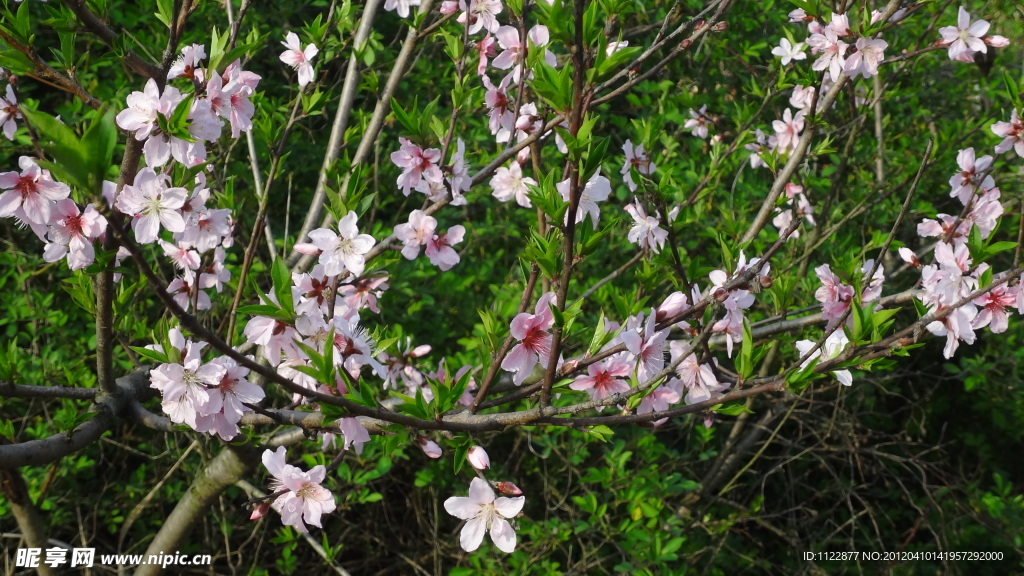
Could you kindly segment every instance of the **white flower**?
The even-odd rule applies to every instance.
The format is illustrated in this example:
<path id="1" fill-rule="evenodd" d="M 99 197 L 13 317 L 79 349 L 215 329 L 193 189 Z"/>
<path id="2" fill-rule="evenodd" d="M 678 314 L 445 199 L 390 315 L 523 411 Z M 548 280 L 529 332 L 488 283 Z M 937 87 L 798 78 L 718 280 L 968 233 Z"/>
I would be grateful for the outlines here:
<path id="1" fill-rule="evenodd" d="M 340 274 L 346 269 L 355 276 L 361 275 L 365 267 L 365 260 L 364 256 L 376 243 L 372 236 L 365 234 L 360 234 L 356 228 L 357 216 L 355 212 L 351 211 L 338 223 L 339 235 L 328 229 L 320 228 L 310 232 L 309 237 L 313 244 L 322 252 L 318 262 L 323 265 L 326 275 L 333 276 Z"/>
<path id="2" fill-rule="evenodd" d="M 823 360 L 830 360 L 839 355 L 846 347 L 850 341 L 842 330 L 836 330 L 826 339 L 822 346 L 811 355 L 800 367 L 804 369 L 812 360 L 821 356 L 824 350 Z M 832 372 L 837 380 L 845 386 L 851 386 L 853 381 L 851 372 L 848 370 L 839 370 Z M 802 357 L 816 344 L 810 340 L 801 340 L 796 343 L 797 348 Z"/>
<path id="3" fill-rule="evenodd" d="M 601 175 L 599 169 L 587 182 L 579 198 L 576 213 L 576 224 L 581 223 L 588 214 L 591 218 L 595 231 L 600 217 L 600 210 L 597 203 L 606 200 L 611 192 L 610 181 Z M 555 186 L 564 201 L 569 202 L 570 188 L 570 180 L 566 179 Z M 567 211 L 564 223 L 568 224 L 569 216 Z"/>
<path id="4" fill-rule="evenodd" d="M 805 46 L 803 43 L 792 44 L 787 38 L 781 38 L 780 45 L 774 48 L 771 53 L 776 56 L 782 59 L 781 63 L 784 67 L 794 60 L 802 60 L 806 59 Z"/>
<path id="5" fill-rule="evenodd" d="M 641 249 L 650 248 L 654 253 L 658 253 L 663 246 L 668 236 L 668 232 L 660 227 L 659 215 L 656 211 L 654 216 L 648 216 L 644 210 L 639 200 L 635 198 L 634 204 L 629 204 L 624 208 L 634 220 L 635 224 L 630 230 L 627 237 L 630 242 L 638 244 Z"/>
<path id="6" fill-rule="evenodd" d="M 286 36 L 286 41 L 281 43 L 288 49 L 280 55 L 280 60 L 298 71 L 298 80 L 300 88 L 304 88 L 307 84 L 313 80 L 315 73 L 312 66 L 311 61 L 318 53 L 318 49 L 315 44 L 308 44 L 305 49 L 301 48 L 298 36 L 293 32 L 289 32 Z"/>
<path id="7" fill-rule="evenodd" d="M 528 186 L 538 186 L 537 181 L 530 177 L 523 177 L 521 168 L 518 162 L 512 162 L 508 168 L 502 167 L 498 168 L 494 176 L 489 183 L 493 190 L 492 195 L 502 202 L 507 202 L 514 198 L 517 204 L 523 207 L 530 208 L 532 204 L 528 196 L 529 190 Z"/>
<path id="8" fill-rule="evenodd" d="M 490 530 L 491 539 L 500 550 L 507 553 L 513 552 L 516 545 L 516 535 L 512 526 L 507 520 L 519 514 L 525 502 L 525 496 L 510 498 L 502 497 L 496 498 L 493 490 L 485 480 L 474 478 L 470 485 L 468 497 L 450 497 L 444 503 L 445 510 L 450 514 L 467 522 L 460 533 L 460 546 L 469 553 L 478 549 L 483 540 L 485 531 Z"/>
<path id="9" fill-rule="evenodd" d="M 939 32 L 943 39 L 942 43 L 949 44 L 948 54 L 950 59 L 966 62 L 973 62 L 973 54 L 977 52 L 986 53 L 987 49 L 983 39 L 991 24 L 984 20 L 979 20 L 971 23 L 969 13 L 961 6 L 958 12 L 957 26 L 940 27 Z"/>

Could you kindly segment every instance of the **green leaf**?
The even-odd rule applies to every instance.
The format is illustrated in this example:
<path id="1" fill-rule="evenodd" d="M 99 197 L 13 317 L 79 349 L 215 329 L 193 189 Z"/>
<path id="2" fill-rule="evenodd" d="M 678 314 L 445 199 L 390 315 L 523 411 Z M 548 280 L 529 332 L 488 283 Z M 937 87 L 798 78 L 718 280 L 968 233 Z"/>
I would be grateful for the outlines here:
<path id="1" fill-rule="evenodd" d="M 274 291 L 277 301 L 283 311 L 290 317 L 294 316 L 294 307 L 292 295 L 292 280 L 291 273 L 287 265 L 282 258 L 276 258 L 271 267 L 271 272 Z"/>
<path id="2" fill-rule="evenodd" d="M 612 436 L 614 436 L 614 431 L 606 425 L 599 425 L 597 426 L 592 426 L 587 428 L 587 433 L 593 436 L 602 442 L 607 443 Z"/>
<path id="3" fill-rule="evenodd" d="M 731 416 L 737 416 L 744 413 L 753 413 L 750 409 L 746 408 L 745 401 L 736 400 L 725 404 L 714 406 L 713 411 L 719 414 Z"/>
<path id="4" fill-rule="evenodd" d="M 171 23 L 174 17 L 174 0 L 157 0 L 157 12 L 155 15 L 159 21 L 169 28 L 171 27 Z"/>
<path id="5" fill-rule="evenodd" d="M 131 351 L 132 350 L 140 356 L 154 362 L 163 364 L 170 363 L 167 354 L 142 347 L 130 346 Z"/>

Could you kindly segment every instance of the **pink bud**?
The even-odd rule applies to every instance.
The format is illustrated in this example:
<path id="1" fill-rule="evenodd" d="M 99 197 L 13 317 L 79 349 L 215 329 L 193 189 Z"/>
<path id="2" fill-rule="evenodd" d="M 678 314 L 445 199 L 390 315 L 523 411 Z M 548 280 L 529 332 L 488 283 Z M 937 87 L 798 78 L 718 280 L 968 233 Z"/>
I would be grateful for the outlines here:
<path id="1" fill-rule="evenodd" d="M 436 459 L 442 457 L 442 450 L 438 444 L 424 436 L 417 436 L 416 441 L 426 455 L 432 459 Z"/>
<path id="2" fill-rule="evenodd" d="M 914 267 L 920 267 L 920 262 L 915 253 L 910 249 L 905 247 L 901 247 L 898 251 L 902 259 L 910 265 Z"/>
<path id="3" fill-rule="evenodd" d="M 447 0 L 441 3 L 440 11 L 442 14 L 447 15 L 453 14 L 457 11 L 458 7 L 458 2 L 451 0 Z"/>
<path id="4" fill-rule="evenodd" d="M 255 507 L 250 517 L 250 520 L 256 520 L 266 515 L 270 508 L 270 502 L 263 502 Z"/>
<path id="5" fill-rule="evenodd" d="M 307 255 L 316 255 L 320 253 L 319 248 L 315 244 L 309 243 L 298 243 L 293 246 L 294 250 L 300 253 Z"/>
<path id="6" fill-rule="evenodd" d="M 514 483 L 505 481 L 501 481 L 496 483 L 496 488 L 503 494 L 510 496 L 519 496 L 523 494 L 522 490 L 515 485 Z"/>
<path id="7" fill-rule="evenodd" d="M 409 357 L 416 358 L 424 356 L 428 354 L 432 349 L 430 345 L 422 345 L 415 348 L 409 353 Z"/>
<path id="8" fill-rule="evenodd" d="M 656 320 L 660 322 L 668 318 L 674 317 L 682 313 L 688 308 L 688 304 L 686 296 L 680 291 L 676 291 L 668 296 L 657 309 L 656 316 Z"/>
<path id="9" fill-rule="evenodd" d="M 724 302 L 728 299 L 729 295 L 728 291 L 722 288 L 716 288 L 712 295 L 715 300 L 720 303 Z"/>
<path id="10" fill-rule="evenodd" d="M 992 35 L 990 36 L 986 36 L 982 38 L 983 42 L 989 46 L 996 47 L 1005 47 L 1009 45 L 1009 40 L 1005 37 L 997 35 Z"/>
<path id="11" fill-rule="evenodd" d="M 715 414 L 713 412 L 709 412 L 705 414 L 703 425 L 704 424 L 705 428 L 711 428 L 714 422 L 715 418 Z"/>
<path id="12" fill-rule="evenodd" d="M 474 445 L 469 450 L 467 454 L 467 459 L 474 468 L 478 470 L 487 470 L 490 466 L 489 456 L 482 447 Z"/>

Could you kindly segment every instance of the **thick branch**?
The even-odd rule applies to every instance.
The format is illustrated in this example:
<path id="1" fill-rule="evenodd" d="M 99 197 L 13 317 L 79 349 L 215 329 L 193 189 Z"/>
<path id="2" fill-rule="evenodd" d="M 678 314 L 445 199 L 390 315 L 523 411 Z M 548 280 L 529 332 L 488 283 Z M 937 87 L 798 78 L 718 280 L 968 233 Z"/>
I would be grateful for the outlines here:
<path id="1" fill-rule="evenodd" d="M 55 435 L 48 438 L 15 444 L 0 446 L 0 469 L 10 469 L 25 466 L 38 466 L 50 463 L 79 450 L 98 440 L 100 436 L 114 425 L 130 401 L 145 397 L 149 391 L 148 371 L 138 371 L 117 379 L 118 393 L 111 395 L 102 395 L 97 397 L 98 403 L 95 408 L 96 414 L 93 418 L 82 424 L 69 433 Z"/>

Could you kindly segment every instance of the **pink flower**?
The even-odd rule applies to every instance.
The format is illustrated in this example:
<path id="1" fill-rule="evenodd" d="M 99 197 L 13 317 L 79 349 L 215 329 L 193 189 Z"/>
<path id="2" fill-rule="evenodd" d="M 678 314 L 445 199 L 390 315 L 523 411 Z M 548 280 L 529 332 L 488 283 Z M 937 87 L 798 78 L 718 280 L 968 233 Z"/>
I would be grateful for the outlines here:
<path id="1" fill-rule="evenodd" d="M 681 341 L 675 340 L 670 343 L 670 354 L 673 363 L 682 355 L 686 355 L 676 369 L 682 385 L 687 391 L 685 401 L 688 406 L 717 397 L 730 386 L 728 382 L 718 382 L 710 364 L 699 364 L 697 358 L 690 347 Z"/>
<path id="2" fill-rule="evenodd" d="M 982 308 L 972 322 L 972 328 L 979 329 L 989 326 L 993 333 L 1002 333 L 1007 330 L 1009 314 L 1006 309 L 1018 306 L 1018 296 L 1011 291 L 1006 285 L 1002 284 L 987 292 L 974 300 L 974 304 Z"/>
<path id="3" fill-rule="evenodd" d="M 489 127 L 492 134 L 496 135 L 502 130 L 510 134 L 515 124 L 515 114 L 511 109 L 514 105 L 514 99 L 510 99 L 507 90 L 512 77 L 511 74 L 504 77 L 496 87 L 486 75 L 481 77 L 486 90 L 485 97 L 485 104 L 489 111 Z"/>
<path id="4" fill-rule="evenodd" d="M 820 357 L 824 360 L 830 360 L 836 357 L 846 348 L 849 343 L 848 338 L 843 330 L 836 330 L 830 334 L 823 344 L 801 364 L 801 368 L 808 366 L 812 360 Z M 839 370 L 832 373 L 840 383 L 846 386 L 851 386 L 853 381 L 852 374 L 849 370 Z M 807 354 L 814 346 L 816 342 L 809 340 L 802 340 L 795 343 L 801 357 Z"/>
<path id="5" fill-rule="evenodd" d="M 116 123 L 124 130 L 135 133 L 136 141 L 146 141 L 154 131 L 159 129 L 157 125 L 157 116 L 171 117 L 178 104 L 185 98 L 174 86 L 166 86 L 161 95 L 155 80 L 151 78 L 147 82 L 142 92 L 135 91 L 127 97 L 126 102 L 129 107 L 116 115 Z"/>
<path id="6" fill-rule="evenodd" d="M 998 154 L 1002 154 L 1013 148 L 1018 156 L 1024 158 L 1024 123 L 1020 118 L 1018 110 L 1014 109 L 1011 113 L 1010 122 L 997 122 L 991 127 L 992 133 L 1005 139 L 995 146 L 995 151 Z"/>
<path id="7" fill-rule="evenodd" d="M 987 155 L 976 159 L 973 147 L 958 151 L 957 162 L 961 169 L 960 173 L 954 175 L 949 181 L 951 188 L 950 197 L 957 197 L 965 206 L 976 192 L 990 189 L 995 186 L 994 180 L 990 175 L 986 175 L 982 179 L 982 174 L 990 169 L 993 163 L 993 157 Z"/>
<path id="8" fill-rule="evenodd" d="M 219 412 L 222 405 L 222 397 L 218 394 L 211 394 L 209 388 L 216 388 L 225 374 L 225 368 L 219 364 L 201 362 L 200 351 L 206 344 L 187 342 L 185 346 L 185 356 L 181 363 L 163 364 L 154 369 L 150 375 L 152 388 L 159 390 L 163 399 L 162 407 L 173 423 L 185 424 L 194 429 L 197 425 L 196 420 L 199 415 Z"/>
<path id="9" fill-rule="evenodd" d="M 196 428 L 197 432 L 208 432 L 219 435 L 224 441 L 229 441 L 241 432 L 237 424 L 244 414 L 252 411 L 244 403 L 253 404 L 263 401 L 265 394 L 263 389 L 245 379 L 250 370 L 238 364 L 232 359 L 225 356 L 213 359 L 210 363 L 225 368 L 216 390 L 211 390 L 211 394 L 219 394 L 222 399 L 220 411 L 212 414 L 201 414 L 197 417 Z"/>
<path id="10" fill-rule="evenodd" d="M 403 18 L 408 18 L 410 11 L 410 7 L 420 5 L 420 0 L 386 0 L 384 7 L 384 9 L 390 11 L 397 10 L 398 15 Z"/>
<path id="11" fill-rule="evenodd" d="M 73 200 L 66 198 L 56 202 L 52 216 L 53 223 L 49 227 L 48 240 L 44 254 L 44 261 L 54 262 L 67 256 L 68 267 L 72 270 L 84 269 L 93 262 L 95 256 L 92 242 L 105 232 L 107 224 L 106 220 L 90 203 L 82 214 Z"/>
<path id="12" fill-rule="evenodd" d="M 500 26 L 495 33 L 499 46 L 504 50 L 491 62 L 495 67 L 504 70 L 513 68 L 512 74 L 514 83 L 519 83 L 524 66 L 523 59 L 528 49 L 527 43 L 521 42 L 518 29 L 511 26 Z M 550 40 L 549 32 L 546 26 L 538 24 L 531 28 L 527 34 L 530 45 L 535 48 L 546 46 Z M 545 48 L 544 55 L 545 63 L 552 67 L 556 66 L 555 56 Z"/>
<path id="13" fill-rule="evenodd" d="M 435 234 L 427 241 L 425 253 L 431 263 L 439 268 L 443 271 L 447 271 L 457 264 L 460 260 L 458 253 L 451 246 L 460 243 L 463 239 L 465 231 L 464 227 L 460 225 L 449 227 L 447 233 Z"/>
<path id="14" fill-rule="evenodd" d="M 370 441 L 369 433 L 361 423 L 358 418 L 351 417 L 338 420 L 338 424 L 342 432 L 344 443 L 343 449 L 347 450 L 352 446 L 357 454 L 361 454 L 365 443 Z"/>
<path id="15" fill-rule="evenodd" d="M 641 383 L 645 382 L 664 368 L 664 352 L 669 330 L 656 331 L 656 311 L 652 308 L 645 324 L 643 313 L 628 319 L 626 327 L 619 337 L 630 353 L 639 361 L 636 374 L 638 379 Z"/>
<path id="16" fill-rule="evenodd" d="M 469 166 L 465 159 L 465 144 L 460 137 L 456 144 L 456 151 L 453 153 L 450 164 L 444 170 L 449 173 L 448 181 L 452 195 L 451 205 L 456 206 L 461 206 L 466 204 L 466 200 L 462 193 L 470 190 L 472 183 L 472 178 L 469 172 Z"/>
<path id="17" fill-rule="evenodd" d="M 531 373 L 539 361 L 546 368 L 551 352 L 551 336 L 548 332 L 554 323 L 554 317 L 548 305 L 555 300 L 555 295 L 552 291 L 541 296 L 536 306 L 534 315 L 525 312 L 517 315 L 511 323 L 511 334 L 519 343 L 515 345 L 501 363 L 501 368 L 514 373 L 513 381 L 518 387 Z"/>
<path id="18" fill-rule="evenodd" d="M 780 39 L 780 45 L 772 49 L 771 53 L 776 56 L 781 58 L 781 62 L 782 66 L 787 66 L 792 60 L 804 60 L 807 56 L 804 50 L 804 44 L 800 43 L 792 44 L 788 38 L 784 37 Z"/>
<path id="19" fill-rule="evenodd" d="M 884 59 L 883 51 L 889 46 L 884 40 L 861 37 L 856 42 L 857 51 L 847 58 L 845 64 L 845 71 L 850 78 L 855 78 L 859 75 L 868 78 L 878 74 L 878 66 Z"/>
<path id="20" fill-rule="evenodd" d="M 17 99 L 12 87 L 9 83 L 6 88 L 6 96 L 0 96 L 0 125 L 6 138 L 13 141 L 17 128 L 15 119 L 22 117 L 17 105 Z"/>
<path id="21" fill-rule="evenodd" d="M 954 310 L 943 319 L 929 323 L 926 327 L 933 335 L 948 337 L 943 353 L 944 357 L 950 359 L 955 353 L 961 340 L 969 344 L 973 344 L 976 337 L 972 324 L 978 312 L 974 304 L 967 304 Z M 940 307 L 938 311 L 944 309 Z"/>
<path id="22" fill-rule="evenodd" d="M 472 43 L 474 49 L 476 49 L 479 55 L 477 73 L 480 76 L 485 77 L 487 67 L 489 58 L 494 57 L 496 53 L 494 46 L 496 42 L 494 38 L 487 32 L 482 40 Z"/>
<path id="23" fill-rule="evenodd" d="M 699 111 L 689 110 L 691 118 L 685 122 L 683 128 L 690 130 L 694 136 L 703 139 L 707 139 L 708 135 L 708 125 L 709 119 L 706 114 L 706 105 L 703 105 Z"/>
<path id="24" fill-rule="evenodd" d="M 593 400 L 602 400 L 614 394 L 628 391 L 631 387 L 623 378 L 627 378 L 633 369 L 625 354 L 617 354 L 599 362 L 588 365 L 588 374 L 579 376 L 568 386 L 573 390 L 586 391 Z"/>
<path id="25" fill-rule="evenodd" d="M 828 70 L 830 77 L 833 82 L 837 81 L 841 74 L 845 62 L 844 57 L 848 44 L 838 39 L 837 33 L 831 28 L 827 27 L 820 33 L 813 34 L 808 38 L 808 43 L 812 48 L 812 53 L 822 53 L 812 65 L 812 69 L 816 71 Z"/>
<path id="26" fill-rule="evenodd" d="M 155 173 L 152 169 L 147 167 L 139 171 L 132 185 L 125 185 L 116 200 L 115 207 L 123 213 L 133 217 L 132 225 L 136 236 L 136 241 L 142 244 L 152 243 L 157 239 L 161 225 L 171 232 L 184 232 L 185 222 L 178 210 L 184 205 L 188 193 L 186 189 L 178 187 L 168 188 L 169 176 Z"/>
<path id="27" fill-rule="evenodd" d="M 502 202 L 507 202 L 514 198 L 518 205 L 528 208 L 533 206 L 528 196 L 529 190 L 528 186 L 538 186 L 537 181 L 530 177 L 523 177 L 521 168 L 518 162 L 512 161 L 508 168 L 502 167 L 498 168 L 489 183 L 493 190 L 492 195 Z"/>
<path id="28" fill-rule="evenodd" d="M 576 213 L 576 224 L 580 223 L 589 215 L 596 230 L 600 216 L 600 210 L 597 203 L 606 200 L 611 192 L 610 182 L 607 178 L 603 177 L 598 169 L 585 185 L 578 202 Z M 569 202 L 570 186 L 570 180 L 568 179 L 556 184 L 556 189 L 565 202 Z M 566 226 L 569 220 L 569 215 L 567 210 L 565 218 Z"/>
<path id="29" fill-rule="evenodd" d="M 56 201 L 66 198 L 71 194 L 68 185 L 52 180 L 49 171 L 41 169 L 32 158 L 22 155 L 19 159 L 20 172 L 8 172 L 0 173 L 0 189 L 6 190 L 0 197 L 0 218 L 14 215 L 23 216 L 25 220 L 33 224 L 44 225 L 51 223 L 51 213 Z"/>
<path id="30" fill-rule="evenodd" d="M 824 264 L 815 269 L 816 274 L 823 285 L 815 291 L 815 297 L 822 305 L 822 315 L 828 322 L 825 330 L 831 330 L 847 310 L 854 295 L 854 288 L 843 283 L 840 278 L 831 271 L 829 264 Z"/>
<path id="31" fill-rule="evenodd" d="M 514 551 L 516 544 L 516 534 L 508 520 L 518 515 L 522 509 L 525 502 L 524 495 L 513 498 L 500 497 L 496 498 L 493 490 L 487 482 L 479 478 L 473 478 L 470 485 L 468 497 L 450 497 L 444 503 L 445 510 L 450 514 L 467 522 L 460 534 L 460 545 L 467 552 L 472 552 L 478 549 L 483 540 L 484 534 L 489 529 L 492 541 L 503 552 L 510 553 Z"/>
<path id="32" fill-rule="evenodd" d="M 627 139 L 623 146 L 623 150 L 625 157 L 625 161 L 620 173 L 631 192 L 636 190 L 637 186 L 632 177 L 632 170 L 634 167 L 639 175 L 649 176 L 654 173 L 656 167 L 650 159 L 645 153 L 643 145 L 638 145 L 634 147 L 631 141 Z"/>
<path id="33" fill-rule="evenodd" d="M 678 379 L 673 379 L 657 387 L 645 396 L 637 408 L 637 414 L 642 414 L 656 412 L 660 412 L 669 409 L 670 406 L 679 402 L 682 398 L 681 384 Z M 650 422 L 654 426 L 659 426 L 667 421 L 667 417 Z"/>
<path id="34" fill-rule="evenodd" d="M 321 528 L 321 514 L 331 513 L 336 507 L 333 494 L 321 486 L 326 476 L 326 467 L 319 465 L 306 472 L 286 463 L 286 452 L 284 447 L 278 447 L 275 451 L 265 450 L 262 456 L 263 464 L 274 478 L 270 488 L 275 492 L 284 490 L 288 491 L 274 499 L 271 507 L 281 514 L 282 523 L 293 527 L 300 532 L 308 532 L 305 522 Z"/>
<path id="35" fill-rule="evenodd" d="M 420 189 L 421 180 L 425 180 L 429 183 L 442 183 L 443 175 L 437 164 L 441 155 L 440 150 L 433 148 L 425 150 L 405 139 L 400 137 L 399 139 L 401 146 L 399 150 L 392 153 L 390 157 L 392 162 L 403 170 L 397 181 L 397 185 L 402 189 L 404 195 L 408 196 L 411 189 Z"/>
<path id="36" fill-rule="evenodd" d="M 207 310 L 211 308 L 211 301 L 208 294 L 198 288 L 198 287 L 192 280 L 181 278 L 175 278 L 167 287 L 166 292 L 172 296 L 174 300 L 184 311 L 188 312 L 191 308 L 193 301 L 196 305 L 196 310 Z"/>
<path id="37" fill-rule="evenodd" d="M 812 86 L 807 87 L 798 85 L 794 87 L 789 101 L 791 106 L 806 113 L 810 109 L 816 89 Z"/>
<path id="38" fill-rule="evenodd" d="M 485 470 L 490 468 L 490 461 L 487 452 L 481 447 L 477 445 L 473 445 L 467 452 L 467 460 L 476 470 Z"/>
<path id="39" fill-rule="evenodd" d="M 467 18 L 468 20 L 469 34 L 474 34 L 484 29 L 492 33 L 496 32 L 499 26 L 496 15 L 502 12 L 503 8 L 502 4 L 500 0 L 469 0 L 469 5 L 467 9 L 466 0 L 459 0 L 458 5 L 464 11 L 457 20 L 460 23 L 467 25 Z"/>
<path id="40" fill-rule="evenodd" d="M 361 275 L 365 267 L 365 260 L 364 256 L 377 243 L 372 236 L 365 234 L 360 234 L 356 226 L 358 217 L 354 211 L 350 212 L 338 222 L 339 235 L 328 229 L 320 228 L 309 232 L 309 238 L 320 251 L 319 263 L 323 265 L 326 274 L 330 276 L 338 275 L 347 270 L 354 276 Z"/>
<path id="41" fill-rule="evenodd" d="M 973 62 L 973 54 L 976 52 L 987 53 L 987 47 L 982 39 L 990 27 L 989 23 L 983 19 L 971 23 L 969 13 L 961 6 L 958 12 L 957 26 L 940 27 L 939 32 L 942 37 L 942 44 L 949 44 L 948 54 L 950 59 L 965 62 Z"/>
<path id="42" fill-rule="evenodd" d="M 624 208 L 630 215 L 635 223 L 628 233 L 627 238 L 631 243 L 636 243 L 642 249 L 650 249 L 657 254 L 663 246 L 668 236 L 668 232 L 660 227 L 659 215 L 656 211 L 654 216 L 648 216 L 640 202 L 636 197 L 633 204 L 629 204 Z"/>
<path id="43" fill-rule="evenodd" d="M 401 252 L 405 258 L 412 260 L 418 257 L 421 246 L 426 245 L 432 238 L 437 225 L 437 220 L 420 210 L 415 210 L 410 214 L 408 223 L 397 225 L 394 230 L 395 237 L 404 243 L 404 247 Z"/>
<path id="44" fill-rule="evenodd" d="M 795 150 L 798 144 L 801 132 L 804 127 L 804 112 L 800 111 L 793 115 L 791 109 L 787 108 L 784 113 L 782 120 L 775 120 L 772 124 L 776 133 L 773 137 L 776 145 L 776 149 L 781 153 L 787 153 L 792 150 Z"/>
<path id="45" fill-rule="evenodd" d="M 286 41 L 281 43 L 288 49 L 279 56 L 282 62 L 298 71 L 298 82 L 301 89 L 314 79 L 315 72 L 311 63 L 312 59 L 317 55 L 318 49 L 315 44 L 308 44 L 305 49 L 301 48 L 298 36 L 293 32 L 289 32 L 286 36 Z"/>
<path id="46" fill-rule="evenodd" d="M 244 332 L 247 342 L 265 347 L 264 353 L 268 361 L 275 366 L 281 363 L 282 352 L 291 358 L 299 357 L 299 352 L 294 342 L 302 339 L 294 327 L 275 319 L 261 316 L 254 316 L 246 325 Z"/>
<path id="47" fill-rule="evenodd" d="M 192 79 L 196 79 L 200 81 L 204 80 L 203 72 L 199 65 L 201 61 L 206 58 L 205 47 L 199 44 L 193 44 L 183 48 L 181 54 L 174 62 L 168 71 L 167 80 L 169 81 L 176 78 L 183 77 Z"/>

